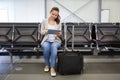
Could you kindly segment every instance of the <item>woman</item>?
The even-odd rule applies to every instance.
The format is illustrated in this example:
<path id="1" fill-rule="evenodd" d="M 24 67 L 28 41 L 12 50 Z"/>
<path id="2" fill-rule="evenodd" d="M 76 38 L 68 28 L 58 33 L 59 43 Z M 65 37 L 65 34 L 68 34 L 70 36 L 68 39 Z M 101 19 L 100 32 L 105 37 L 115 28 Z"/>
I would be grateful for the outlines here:
<path id="1" fill-rule="evenodd" d="M 41 34 L 45 36 L 44 37 L 41 43 L 42 48 L 43 50 L 43 54 L 45 62 L 44 72 L 45 70 L 45 72 L 49 71 L 50 68 L 50 75 L 52 76 L 56 76 L 55 66 L 56 62 L 57 52 L 58 48 L 62 47 L 61 46 L 61 41 L 59 37 L 62 35 L 61 31 L 60 18 L 59 13 L 59 9 L 57 7 L 53 7 L 50 12 L 50 15 L 48 19 L 43 20 L 42 24 L 41 25 Z M 51 30 L 56 31 L 54 35 L 53 33 L 51 34 L 48 32 Z"/>

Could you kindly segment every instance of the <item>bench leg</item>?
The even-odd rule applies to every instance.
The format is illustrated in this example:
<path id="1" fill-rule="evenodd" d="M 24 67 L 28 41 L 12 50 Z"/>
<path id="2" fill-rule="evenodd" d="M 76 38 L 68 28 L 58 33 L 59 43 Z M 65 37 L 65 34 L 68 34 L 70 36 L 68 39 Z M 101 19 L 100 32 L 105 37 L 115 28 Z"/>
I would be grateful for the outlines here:
<path id="1" fill-rule="evenodd" d="M 8 50 L 10 56 L 10 60 L 12 67 L 13 65 L 13 56 L 11 52 L 9 51 Z"/>

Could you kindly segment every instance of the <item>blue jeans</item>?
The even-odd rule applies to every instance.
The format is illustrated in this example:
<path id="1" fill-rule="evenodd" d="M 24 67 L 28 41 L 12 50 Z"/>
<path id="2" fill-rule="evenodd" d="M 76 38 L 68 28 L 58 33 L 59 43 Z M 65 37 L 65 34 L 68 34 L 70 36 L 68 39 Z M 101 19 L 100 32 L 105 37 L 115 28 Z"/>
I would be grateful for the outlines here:
<path id="1" fill-rule="evenodd" d="M 48 66 L 50 65 L 50 67 L 54 68 L 56 63 L 57 51 L 59 47 L 60 49 L 61 45 L 62 44 L 55 42 L 45 42 L 42 44 L 43 54 L 45 61 L 45 65 Z"/>

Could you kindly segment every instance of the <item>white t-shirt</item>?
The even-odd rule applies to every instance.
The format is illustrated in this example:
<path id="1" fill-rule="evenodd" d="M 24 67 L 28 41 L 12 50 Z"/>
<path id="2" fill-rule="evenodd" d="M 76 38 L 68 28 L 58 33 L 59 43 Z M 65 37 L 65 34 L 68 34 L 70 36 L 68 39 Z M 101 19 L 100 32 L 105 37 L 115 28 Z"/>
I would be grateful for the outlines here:
<path id="1" fill-rule="evenodd" d="M 47 41 L 52 42 L 56 41 L 55 40 L 56 34 L 48 34 L 48 36 Z M 53 25 L 48 24 L 48 29 L 55 30 L 55 26 Z"/>

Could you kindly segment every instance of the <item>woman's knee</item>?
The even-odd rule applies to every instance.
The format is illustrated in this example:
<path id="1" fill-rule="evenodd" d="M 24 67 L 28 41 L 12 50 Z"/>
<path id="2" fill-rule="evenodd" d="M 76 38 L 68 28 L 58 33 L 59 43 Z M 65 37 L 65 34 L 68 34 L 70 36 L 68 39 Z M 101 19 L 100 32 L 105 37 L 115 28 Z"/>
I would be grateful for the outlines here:
<path id="1" fill-rule="evenodd" d="M 45 49 L 49 48 L 49 43 L 48 42 L 44 42 L 41 46 L 44 50 Z"/>
<path id="2" fill-rule="evenodd" d="M 51 46 L 51 48 L 56 49 L 60 48 L 61 46 L 61 44 L 56 42 L 54 42 Z"/>

